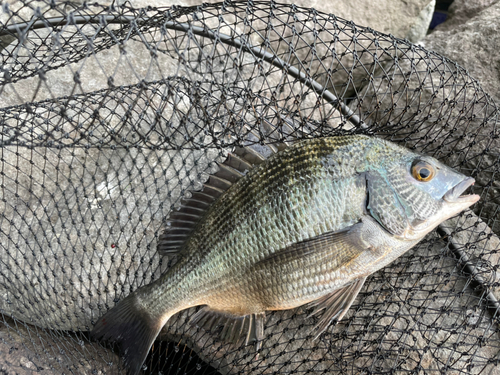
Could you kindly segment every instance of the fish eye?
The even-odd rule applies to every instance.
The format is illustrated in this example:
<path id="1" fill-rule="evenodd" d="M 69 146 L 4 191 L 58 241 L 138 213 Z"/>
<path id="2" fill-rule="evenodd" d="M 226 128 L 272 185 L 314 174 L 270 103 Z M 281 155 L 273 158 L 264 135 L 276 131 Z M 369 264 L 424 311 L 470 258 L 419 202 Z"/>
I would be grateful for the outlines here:
<path id="1" fill-rule="evenodd" d="M 433 179 L 436 173 L 435 169 L 432 165 L 427 162 L 420 160 L 417 161 L 412 164 L 412 176 L 417 180 L 423 182 L 427 182 Z"/>

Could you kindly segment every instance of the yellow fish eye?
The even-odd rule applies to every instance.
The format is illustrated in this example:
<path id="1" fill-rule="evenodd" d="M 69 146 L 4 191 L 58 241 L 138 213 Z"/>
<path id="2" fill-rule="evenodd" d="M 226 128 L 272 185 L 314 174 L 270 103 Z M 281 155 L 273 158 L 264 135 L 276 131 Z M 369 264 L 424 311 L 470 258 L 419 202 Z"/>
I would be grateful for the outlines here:
<path id="1" fill-rule="evenodd" d="M 412 174 L 415 179 L 422 182 L 427 182 L 433 179 L 435 175 L 436 172 L 434 167 L 430 164 L 424 161 L 418 161 L 412 165 Z"/>

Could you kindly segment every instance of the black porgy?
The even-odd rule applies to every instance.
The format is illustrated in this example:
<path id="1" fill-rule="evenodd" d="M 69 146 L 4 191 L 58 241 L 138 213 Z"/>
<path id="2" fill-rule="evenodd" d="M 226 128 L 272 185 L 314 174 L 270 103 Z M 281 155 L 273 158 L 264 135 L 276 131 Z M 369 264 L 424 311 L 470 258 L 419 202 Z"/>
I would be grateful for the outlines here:
<path id="1" fill-rule="evenodd" d="M 247 342 L 255 340 L 260 344 L 264 335 L 265 311 L 289 309 L 309 303 L 315 307 L 314 314 L 323 313 L 316 328 L 317 335 L 325 330 L 333 319 L 340 320 L 349 308 L 368 276 L 391 262 L 416 244 L 439 224 L 478 201 L 479 195 L 461 195 L 475 180 L 455 171 L 431 157 L 420 155 L 390 142 L 373 137 L 355 135 L 305 140 L 276 153 L 237 180 L 211 205 L 179 248 L 177 263 L 156 281 L 139 289 L 121 301 L 97 322 L 92 332 L 95 338 L 119 342 L 130 374 L 138 373 L 155 338 L 170 317 L 181 310 L 200 305 L 206 306 L 192 321 L 200 325 L 216 322 L 223 325 L 222 339 L 235 342 L 242 338 Z"/>

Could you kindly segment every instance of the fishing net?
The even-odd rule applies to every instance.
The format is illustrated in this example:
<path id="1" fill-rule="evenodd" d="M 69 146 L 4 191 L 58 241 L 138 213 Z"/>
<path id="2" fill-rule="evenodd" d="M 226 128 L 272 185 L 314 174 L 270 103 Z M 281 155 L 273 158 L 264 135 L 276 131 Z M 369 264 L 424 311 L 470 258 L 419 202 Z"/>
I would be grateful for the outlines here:
<path id="1" fill-rule="evenodd" d="M 197 309 L 185 310 L 172 318 L 157 339 L 143 367 L 144 374 L 296 374 L 319 373 L 360 374 L 491 374 L 500 372 L 499 314 L 498 310 L 500 231 L 499 127 L 497 107 L 466 70 L 446 58 L 411 43 L 318 11 L 270 2 L 230 2 L 186 8 L 180 7 L 135 9 L 130 7 L 25 0 L 2 5 L 0 16 L 0 239 L 0 374 L 125 374 L 115 346 L 91 340 L 89 333 L 95 321 L 129 293 L 159 277 L 173 261 L 159 256 L 155 248 L 171 211 L 202 184 L 235 145 L 274 144 L 310 137 L 359 133 L 385 138 L 435 157 L 477 180 L 473 190 L 482 200 L 461 215 L 444 223 L 412 250 L 369 278 L 350 311 L 338 325 L 332 325 L 315 341 L 311 330 L 317 320 L 306 307 L 267 313 L 264 342 L 257 358 L 253 346 L 236 346 L 220 342 L 217 335 L 187 323 Z"/>

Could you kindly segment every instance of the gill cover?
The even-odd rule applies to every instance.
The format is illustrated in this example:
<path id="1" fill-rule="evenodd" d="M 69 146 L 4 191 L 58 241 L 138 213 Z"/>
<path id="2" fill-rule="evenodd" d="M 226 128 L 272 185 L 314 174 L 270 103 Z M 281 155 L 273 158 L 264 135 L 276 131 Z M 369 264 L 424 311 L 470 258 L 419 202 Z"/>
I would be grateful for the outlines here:
<path id="1" fill-rule="evenodd" d="M 371 171 L 367 173 L 368 204 L 367 209 L 373 218 L 390 233 L 397 236 L 401 236 L 407 231 L 423 225 L 436 215 L 443 207 L 443 197 L 456 186 L 460 184 L 466 177 L 436 160 L 430 157 L 409 153 L 407 157 L 402 160 L 390 163 L 380 170 Z"/>

